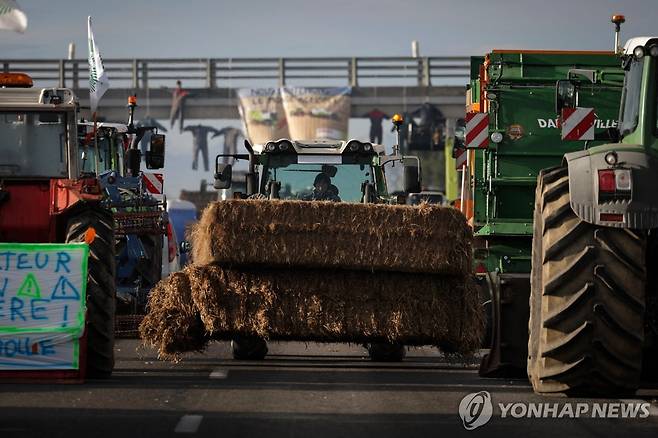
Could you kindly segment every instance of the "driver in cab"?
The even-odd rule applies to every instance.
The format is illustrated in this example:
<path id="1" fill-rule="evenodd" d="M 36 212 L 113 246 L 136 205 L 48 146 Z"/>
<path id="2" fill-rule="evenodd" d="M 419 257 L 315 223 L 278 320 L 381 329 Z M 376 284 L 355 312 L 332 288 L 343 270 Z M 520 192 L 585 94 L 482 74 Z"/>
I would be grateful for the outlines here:
<path id="1" fill-rule="evenodd" d="M 315 178 L 312 193 L 305 198 L 305 200 L 318 201 L 325 201 L 342 202 L 338 194 L 338 188 L 332 184 L 329 176 L 325 173 L 321 172 Z"/>

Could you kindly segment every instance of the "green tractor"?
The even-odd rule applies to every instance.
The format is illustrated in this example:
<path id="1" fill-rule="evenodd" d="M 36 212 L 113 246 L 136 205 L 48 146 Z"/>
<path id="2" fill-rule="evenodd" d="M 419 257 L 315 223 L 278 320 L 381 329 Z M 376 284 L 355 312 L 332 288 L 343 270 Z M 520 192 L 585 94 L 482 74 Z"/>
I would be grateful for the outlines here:
<path id="1" fill-rule="evenodd" d="M 534 197 L 537 177 L 541 170 L 560 164 L 565 153 L 581 150 L 604 141 L 562 141 L 555 109 L 556 82 L 571 77 L 570 83 L 581 84 L 580 105 L 597 106 L 594 132 L 599 137 L 606 137 L 608 128 L 616 125 L 623 73 L 614 52 L 575 52 L 494 50 L 485 57 L 472 57 L 472 75 L 468 95 L 478 118 L 467 118 L 466 140 L 470 148 L 475 141 L 480 148 L 466 150 L 468 157 L 465 182 L 471 182 L 464 194 L 472 193 L 472 201 L 465 195 L 461 206 L 472 222 L 474 229 L 474 256 L 476 277 L 483 291 L 489 328 L 485 346 L 490 350 L 481 363 L 480 374 L 487 377 L 524 376 L 526 372 L 533 222 Z M 472 203 L 472 214 L 469 213 L 468 203 Z"/>
<path id="2" fill-rule="evenodd" d="M 249 166 L 246 176 L 246 193 L 235 193 L 234 196 L 247 198 L 313 200 L 366 203 L 405 203 L 406 197 L 389 196 L 385 172 L 386 166 L 403 165 L 404 189 L 406 193 L 420 193 L 419 158 L 400 155 L 396 146 L 392 155 L 386 155 L 384 146 L 356 140 L 342 141 L 297 141 L 282 139 L 264 144 L 253 145 L 245 141 L 248 154 L 229 154 L 235 160 L 248 160 Z M 261 338 L 239 338 L 232 341 L 233 356 L 237 359 L 263 359 L 267 353 L 267 343 Z M 366 345 L 371 359 L 378 361 L 399 361 L 405 357 L 404 345 L 380 343 Z M 218 155 L 216 159 L 215 189 L 230 189 L 232 181 L 232 164 L 222 164 L 219 160 L 227 155 Z M 398 115 L 393 121 L 398 129 L 402 122 Z"/>
<path id="3" fill-rule="evenodd" d="M 535 392 L 543 393 L 590 393 L 609 394 L 632 393 L 638 388 L 644 371 L 646 378 L 656 369 L 658 354 L 658 299 L 656 269 L 651 268 L 658 254 L 658 192 L 658 36 L 629 39 L 621 53 L 621 64 L 625 73 L 619 117 L 619 126 L 613 132 L 616 141 L 565 154 L 560 166 L 543 170 L 539 175 L 535 200 L 528 355 L 527 370 Z M 584 94 L 582 84 L 567 82 L 558 87 L 557 102 L 560 109 L 581 106 L 579 99 Z M 612 19 L 618 26 L 624 19 L 618 15 Z"/>

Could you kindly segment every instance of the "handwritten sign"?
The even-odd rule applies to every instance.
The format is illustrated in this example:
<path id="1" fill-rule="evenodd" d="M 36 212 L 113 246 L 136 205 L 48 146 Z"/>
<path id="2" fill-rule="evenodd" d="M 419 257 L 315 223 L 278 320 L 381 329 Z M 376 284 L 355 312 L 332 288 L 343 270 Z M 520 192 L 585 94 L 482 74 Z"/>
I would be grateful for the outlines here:
<path id="1" fill-rule="evenodd" d="M 79 339 L 83 335 L 85 323 L 88 245 L 84 244 L 26 244 L 0 243 L 0 370 L 41 369 L 77 369 L 79 362 Z"/>

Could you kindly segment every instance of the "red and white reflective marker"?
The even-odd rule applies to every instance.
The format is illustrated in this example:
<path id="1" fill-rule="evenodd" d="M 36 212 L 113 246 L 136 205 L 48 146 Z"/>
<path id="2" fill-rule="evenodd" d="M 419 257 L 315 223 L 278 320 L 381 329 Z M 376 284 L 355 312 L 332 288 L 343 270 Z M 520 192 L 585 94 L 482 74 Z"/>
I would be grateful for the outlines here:
<path id="1" fill-rule="evenodd" d="M 563 108 L 561 115 L 561 134 L 562 140 L 572 141 L 587 140 L 594 140 L 594 126 L 596 118 L 593 108 Z"/>
<path id="2" fill-rule="evenodd" d="M 487 148 L 489 141 L 489 134 L 488 130 L 489 122 L 489 118 L 488 113 L 467 112 L 465 119 L 466 123 L 465 138 L 465 144 L 466 148 L 474 149 Z"/>
<path id="3" fill-rule="evenodd" d="M 467 162 L 467 158 L 468 154 L 466 149 L 457 149 L 457 154 L 455 158 L 456 164 L 456 170 L 460 170 L 466 166 Z"/>
<path id="4" fill-rule="evenodd" d="M 145 187 L 148 193 L 149 193 L 157 199 L 163 199 L 163 193 L 164 177 L 162 173 L 151 173 L 143 172 L 142 176 Z"/>

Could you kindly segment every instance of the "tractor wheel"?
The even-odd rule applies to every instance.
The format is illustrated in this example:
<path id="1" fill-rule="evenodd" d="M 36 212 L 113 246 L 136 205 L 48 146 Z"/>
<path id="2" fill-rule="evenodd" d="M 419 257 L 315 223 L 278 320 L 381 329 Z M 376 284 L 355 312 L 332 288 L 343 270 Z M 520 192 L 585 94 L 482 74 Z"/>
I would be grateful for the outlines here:
<path id="1" fill-rule="evenodd" d="M 531 283 L 531 291 L 529 303 L 529 326 L 527 370 L 528 377 L 532 382 L 533 376 L 533 370 L 537 361 L 539 344 L 539 337 L 541 325 L 541 304 L 542 272 L 542 238 L 533 238 L 532 244 Z M 535 199 L 533 225 L 533 235 L 538 236 L 543 236 L 543 221 L 541 220 L 542 208 L 542 203 L 540 202 L 544 185 L 554 183 L 563 173 L 562 167 L 556 167 L 548 169 L 541 170 L 538 179 L 535 194 Z"/>
<path id="2" fill-rule="evenodd" d="M 646 237 L 631 230 L 597 226 L 583 221 L 571 210 L 567 167 L 541 173 L 539 184 L 540 198 L 536 201 L 539 212 L 534 230 L 532 288 L 530 301 L 531 309 L 528 370 L 534 390 L 539 393 L 559 393 L 609 395 L 628 394 L 636 390 L 640 381 L 644 332 Z"/>
<path id="3" fill-rule="evenodd" d="M 262 338 L 249 336 L 240 336 L 231 341 L 231 343 L 233 358 L 237 360 L 263 360 L 268 352 L 267 342 Z"/>
<path id="4" fill-rule="evenodd" d="M 377 362 L 399 362 L 403 360 L 406 355 L 406 351 L 404 345 L 395 343 L 372 343 L 367 346 L 370 359 Z"/>
<path id="5" fill-rule="evenodd" d="M 111 375 L 114 365 L 114 340 L 115 294 L 115 277 L 114 224 L 112 214 L 105 210 L 85 210 L 74 216 L 68 221 L 66 238 L 66 242 L 84 242 L 86 231 L 91 227 L 95 228 L 96 234 L 94 239 L 89 246 L 87 293 L 87 343 L 86 372 L 87 376 L 97 378 L 105 378 Z"/>

